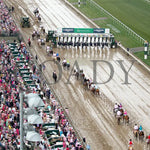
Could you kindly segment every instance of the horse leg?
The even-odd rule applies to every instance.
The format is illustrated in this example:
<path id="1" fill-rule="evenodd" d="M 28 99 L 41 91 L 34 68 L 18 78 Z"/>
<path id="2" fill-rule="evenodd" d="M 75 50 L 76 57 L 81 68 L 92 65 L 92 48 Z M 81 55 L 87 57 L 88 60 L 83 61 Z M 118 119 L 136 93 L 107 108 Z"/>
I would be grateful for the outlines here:
<path id="1" fill-rule="evenodd" d="M 54 80 L 55 78 L 55 84 L 57 80 L 57 79 L 55 76 Z"/>
<path id="2" fill-rule="evenodd" d="M 124 116 L 123 117 L 123 123 L 125 123 L 126 124 Z"/>
<path id="3" fill-rule="evenodd" d="M 138 136 L 138 135 L 136 131 L 135 138 L 136 136 L 136 141 Z"/>
<path id="4" fill-rule="evenodd" d="M 79 75 L 77 74 L 76 73 L 77 81 L 79 79 Z"/>
<path id="5" fill-rule="evenodd" d="M 120 123 L 120 118 L 118 118 L 118 126 Z"/>
<path id="6" fill-rule="evenodd" d="M 147 142 L 147 148 L 149 148 L 149 142 Z"/>

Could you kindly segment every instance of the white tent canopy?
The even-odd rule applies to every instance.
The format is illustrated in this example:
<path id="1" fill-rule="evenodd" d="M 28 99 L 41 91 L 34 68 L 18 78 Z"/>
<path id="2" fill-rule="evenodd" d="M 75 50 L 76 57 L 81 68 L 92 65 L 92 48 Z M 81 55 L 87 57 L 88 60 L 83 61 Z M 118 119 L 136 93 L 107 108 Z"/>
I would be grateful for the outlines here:
<path id="1" fill-rule="evenodd" d="M 30 94 L 26 94 L 25 97 L 30 98 L 35 97 L 39 97 L 39 95 L 35 93 L 28 93 Z"/>
<path id="2" fill-rule="evenodd" d="M 38 94 L 31 93 L 26 95 L 27 97 L 27 102 L 30 108 L 37 107 L 44 107 L 44 103 L 40 97 L 39 98 Z"/>
<path id="3" fill-rule="evenodd" d="M 27 118 L 29 124 L 43 124 L 43 120 L 42 119 L 39 115 L 33 114 L 34 115 L 29 115 Z"/>
<path id="4" fill-rule="evenodd" d="M 22 124 L 24 125 L 24 128 L 25 132 L 31 131 L 35 131 L 34 127 L 27 122 L 27 123 Z"/>
<path id="5" fill-rule="evenodd" d="M 24 110 L 24 115 L 27 115 L 38 114 L 36 110 L 35 109 L 27 108 L 25 109 Z"/>
<path id="6" fill-rule="evenodd" d="M 39 135 L 37 132 L 33 131 L 28 131 L 26 136 L 26 140 L 29 141 L 36 142 L 41 141 L 40 133 Z"/>
<path id="7" fill-rule="evenodd" d="M 29 99 L 28 102 L 27 102 L 30 108 L 39 107 L 44 107 L 45 106 L 43 101 L 39 98 L 34 99 L 36 98 L 31 98 L 33 99 Z"/>

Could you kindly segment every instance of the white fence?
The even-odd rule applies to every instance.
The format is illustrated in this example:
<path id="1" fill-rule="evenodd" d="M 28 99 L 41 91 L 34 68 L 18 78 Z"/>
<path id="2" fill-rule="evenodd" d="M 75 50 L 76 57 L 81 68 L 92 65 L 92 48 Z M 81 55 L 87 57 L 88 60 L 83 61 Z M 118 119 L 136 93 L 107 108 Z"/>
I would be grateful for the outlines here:
<path id="1" fill-rule="evenodd" d="M 115 17 L 112 15 L 98 4 L 94 1 L 92 0 L 86 0 L 88 1 L 100 9 L 105 13 L 111 17 L 125 29 L 129 32 L 127 33 L 129 33 L 138 38 L 141 43 L 142 43 L 143 45 L 146 40 L 136 33 L 131 29 L 119 20 Z"/>

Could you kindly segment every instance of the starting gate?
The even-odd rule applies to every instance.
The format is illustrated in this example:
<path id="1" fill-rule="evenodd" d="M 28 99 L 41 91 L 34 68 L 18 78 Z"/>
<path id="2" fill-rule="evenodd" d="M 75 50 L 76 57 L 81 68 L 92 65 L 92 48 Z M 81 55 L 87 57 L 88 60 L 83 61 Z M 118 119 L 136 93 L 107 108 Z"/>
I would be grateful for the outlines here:
<path id="1" fill-rule="evenodd" d="M 115 47 L 117 47 L 117 45 L 114 39 L 114 36 L 110 33 L 110 29 L 106 28 L 62 28 L 55 31 L 49 31 L 48 34 L 47 38 L 48 40 L 52 40 L 56 46 L 61 47 L 67 46 L 71 47 L 83 47 L 81 48 L 88 47 L 98 47 L 98 46 L 103 48 L 104 46 L 108 46 L 112 48 Z"/>

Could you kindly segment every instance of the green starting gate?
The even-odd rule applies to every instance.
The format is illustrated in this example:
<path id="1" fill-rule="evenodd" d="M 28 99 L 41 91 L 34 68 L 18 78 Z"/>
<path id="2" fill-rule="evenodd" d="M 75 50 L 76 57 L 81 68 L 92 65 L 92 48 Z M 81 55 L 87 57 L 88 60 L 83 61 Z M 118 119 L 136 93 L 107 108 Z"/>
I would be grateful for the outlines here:
<path id="1" fill-rule="evenodd" d="M 117 47 L 117 44 L 115 40 L 113 35 L 110 33 L 110 29 L 108 28 L 61 28 L 56 31 L 52 30 L 48 31 L 48 33 L 46 37 L 46 42 L 49 42 L 50 39 L 52 43 L 53 43 L 56 48 L 58 42 L 58 45 L 62 43 L 67 43 L 67 46 L 70 41 L 73 43 L 77 43 L 75 42 L 81 43 L 86 42 L 90 43 L 94 45 L 94 43 L 99 43 L 99 41 L 102 45 L 102 43 L 106 43 L 110 44 L 111 49 L 113 46 Z"/>
<path id="2" fill-rule="evenodd" d="M 56 42 L 57 44 L 56 39 L 57 38 L 55 34 L 56 31 L 51 30 L 49 31 L 48 32 L 48 33 L 46 37 L 46 42 L 49 42 L 51 40 L 54 45 L 55 46 L 56 46 Z"/>

